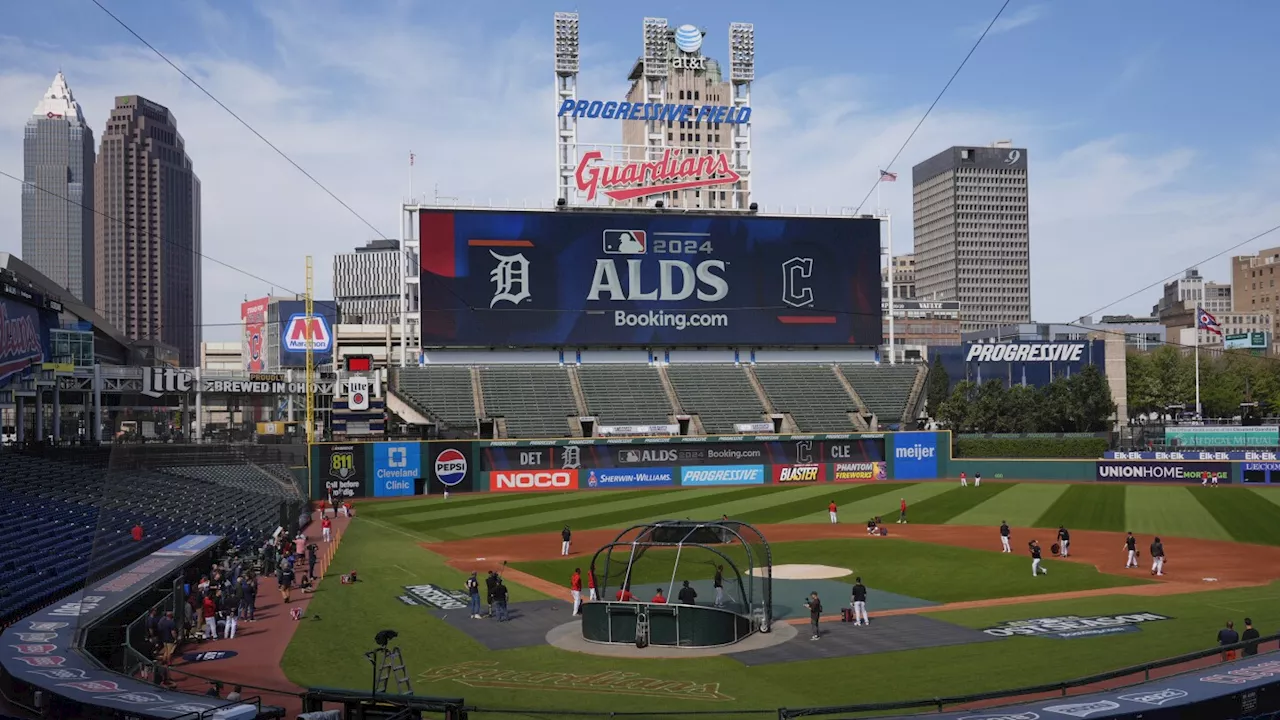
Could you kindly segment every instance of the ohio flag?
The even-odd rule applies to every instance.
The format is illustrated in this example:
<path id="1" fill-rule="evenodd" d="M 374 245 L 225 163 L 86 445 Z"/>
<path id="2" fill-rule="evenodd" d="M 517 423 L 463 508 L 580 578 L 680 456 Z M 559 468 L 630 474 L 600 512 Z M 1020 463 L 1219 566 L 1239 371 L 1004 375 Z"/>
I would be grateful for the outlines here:
<path id="1" fill-rule="evenodd" d="M 1204 329 L 1217 335 L 1222 336 L 1222 331 L 1220 325 L 1214 316 L 1210 313 L 1202 308 L 1198 308 L 1197 312 L 1198 316 L 1197 324 L 1198 328 Z"/>

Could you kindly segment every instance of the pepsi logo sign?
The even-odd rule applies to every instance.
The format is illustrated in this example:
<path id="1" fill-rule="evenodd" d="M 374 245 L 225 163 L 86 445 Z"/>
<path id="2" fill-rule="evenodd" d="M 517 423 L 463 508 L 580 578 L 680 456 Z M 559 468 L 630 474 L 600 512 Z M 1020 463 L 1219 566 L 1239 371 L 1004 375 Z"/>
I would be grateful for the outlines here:
<path id="1" fill-rule="evenodd" d="M 463 453 L 456 449 L 450 448 L 440 452 L 435 461 L 435 473 L 438 480 L 443 484 L 450 487 L 456 486 L 465 479 L 468 467 L 467 459 Z"/>

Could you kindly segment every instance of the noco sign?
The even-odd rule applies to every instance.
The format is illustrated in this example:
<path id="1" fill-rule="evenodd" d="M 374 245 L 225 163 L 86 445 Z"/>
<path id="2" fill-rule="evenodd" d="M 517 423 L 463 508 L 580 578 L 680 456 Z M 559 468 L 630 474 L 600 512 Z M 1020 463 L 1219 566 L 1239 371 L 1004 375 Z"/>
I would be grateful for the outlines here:
<path id="1" fill-rule="evenodd" d="M 490 492 L 530 492 L 578 489 L 578 471 L 574 469 L 564 470 L 505 471 L 489 472 Z"/>
<path id="2" fill-rule="evenodd" d="M 733 216 L 707 213 L 653 214 L 587 211 L 422 210 L 420 214 L 422 337 L 424 345 L 456 347 L 602 345 L 833 345 L 878 346 L 882 340 L 879 306 L 879 220 L 862 218 Z"/>

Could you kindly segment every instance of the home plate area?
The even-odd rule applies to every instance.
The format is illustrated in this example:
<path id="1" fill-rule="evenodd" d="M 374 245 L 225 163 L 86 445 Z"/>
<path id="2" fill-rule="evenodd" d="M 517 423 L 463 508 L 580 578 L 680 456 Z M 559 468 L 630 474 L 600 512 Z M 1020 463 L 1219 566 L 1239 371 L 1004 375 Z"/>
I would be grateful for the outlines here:
<path id="1" fill-rule="evenodd" d="M 901 615 L 875 619 L 870 626 L 855 626 L 849 623 L 823 622 L 821 640 L 811 642 L 807 623 L 794 639 L 770 647 L 735 653 L 732 646 L 723 647 L 723 653 L 746 665 L 751 666 L 817 659 L 824 659 L 992 641 L 1001 639 L 981 632 L 919 615 Z M 431 610 L 432 614 L 466 634 L 491 651 L 546 645 L 548 634 L 554 629 L 574 620 L 569 602 L 550 599 L 510 604 L 510 621 L 500 623 L 494 618 L 472 619 L 466 610 Z M 643 657 L 647 654 L 657 655 L 658 648 L 634 650 L 634 657 Z M 672 648 L 662 648 L 664 655 Z"/>

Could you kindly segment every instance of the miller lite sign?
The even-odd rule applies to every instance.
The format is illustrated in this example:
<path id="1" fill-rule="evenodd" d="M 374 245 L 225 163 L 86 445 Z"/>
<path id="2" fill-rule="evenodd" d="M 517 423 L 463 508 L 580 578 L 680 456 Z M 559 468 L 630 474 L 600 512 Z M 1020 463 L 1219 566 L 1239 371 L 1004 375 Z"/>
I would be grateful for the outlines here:
<path id="1" fill-rule="evenodd" d="M 143 369 L 141 385 L 141 395 L 153 398 L 158 398 L 171 393 L 187 393 L 191 391 L 193 383 L 192 375 L 187 371 L 178 369 L 153 367 Z"/>
<path id="2" fill-rule="evenodd" d="M 361 411 L 368 410 L 369 404 L 370 380 L 366 377 L 353 377 L 348 379 L 347 383 L 348 391 L 348 407 L 350 410 Z"/>

